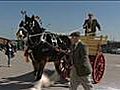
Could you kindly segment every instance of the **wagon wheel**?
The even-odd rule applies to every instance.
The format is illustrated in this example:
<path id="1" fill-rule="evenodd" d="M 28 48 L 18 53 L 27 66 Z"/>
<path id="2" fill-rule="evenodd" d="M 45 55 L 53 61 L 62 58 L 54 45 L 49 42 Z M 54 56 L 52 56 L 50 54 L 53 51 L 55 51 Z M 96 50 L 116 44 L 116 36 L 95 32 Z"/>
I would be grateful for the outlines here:
<path id="1" fill-rule="evenodd" d="M 66 56 L 64 56 L 61 58 L 62 59 L 56 62 L 55 63 L 55 67 L 57 71 L 60 76 L 60 78 L 64 81 L 68 81 L 68 80 L 70 76 L 69 77 L 70 73 L 70 64 L 69 66 L 67 62 L 66 64 Z"/>
<path id="2" fill-rule="evenodd" d="M 103 76 L 105 69 L 105 59 L 103 54 L 101 53 L 103 52 L 99 53 L 96 57 L 95 62 L 94 60 L 93 73 L 93 83 L 95 84 L 99 83 Z"/>

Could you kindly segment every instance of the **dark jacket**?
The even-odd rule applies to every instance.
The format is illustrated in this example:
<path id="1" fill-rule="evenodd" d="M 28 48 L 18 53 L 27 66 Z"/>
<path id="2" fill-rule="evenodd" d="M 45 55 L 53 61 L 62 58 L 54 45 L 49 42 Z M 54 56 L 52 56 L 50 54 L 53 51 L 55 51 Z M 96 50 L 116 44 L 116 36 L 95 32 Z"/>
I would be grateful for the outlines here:
<path id="1" fill-rule="evenodd" d="M 85 45 L 81 42 L 79 42 L 75 49 L 74 48 L 72 57 L 73 63 L 74 67 L 75 66 L 77 74 L 80 76 L 88 75 L 92 73 L 92 69 L 88 56 L 88 51 L 86 45 Z"/>
<path id="2" fill-rule="evenodd" d="M 85 30 L 90 29 L 91 29 L 91 32 L 96 32 L 96 26 L 100 31 L 101 29 L 100 25 L 96 19 L 93 19 L 92 22 L 92 24 L 88 18 L 87 21 L 86 19 L 83 25 L 83 27 Z"/>
<path id="3" fill-rule="evenodd" d="M 7 55 L 11 54 L 12 57 L 14 57 L 14 53 L 15 51 L 16 53 L 15 48 L 11 43 L 10 47 L 7 43 L 6 47 L 6 51 L 5 54 Z"/>

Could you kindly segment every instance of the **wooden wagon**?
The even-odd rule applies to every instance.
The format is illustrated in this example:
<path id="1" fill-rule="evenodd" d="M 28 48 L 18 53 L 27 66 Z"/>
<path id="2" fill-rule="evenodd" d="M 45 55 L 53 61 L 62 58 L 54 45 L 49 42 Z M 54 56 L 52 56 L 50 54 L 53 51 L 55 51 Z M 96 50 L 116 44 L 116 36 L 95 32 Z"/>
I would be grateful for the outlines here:
<path id="1" fill-rule="evenodd" d="M 93 69 L 92 76 L 94 85 L 95 84 L 99 83 L 102 78 L 104 74 L 105 68 L 106 63 L 104 62 L 106 62 L 105 59 L 104 55 L 103 55 L 101 46 L 105 44 L 107 44 L 107 36 L 81 36 L 80 38 L 82 42 L 86 44 L 88 46 L 89 50 L 89 58 Z M 60 66 L 61 72 L 63 75 L 63 77 L 67 77 L 68 75 L 66 74 L 69 74 L 69 70 L 70 70 L 68 66 L 63 62 L 65 61 L 62 61 Z"/>
<path id="2" fill-rule="evenodd" d="M 94 84 L 99 83 L 102 78 L 104 74 L 105 68 L 105 58 L 102 52 L 102 50 L 101 46 L 105 44 L 107 44 L 107 36 L 81 36 L 81 40 L 88 46 L 89 50 L 89 57 L 93 70 L 92 76 L 93 78 L 93 82 Z"/>

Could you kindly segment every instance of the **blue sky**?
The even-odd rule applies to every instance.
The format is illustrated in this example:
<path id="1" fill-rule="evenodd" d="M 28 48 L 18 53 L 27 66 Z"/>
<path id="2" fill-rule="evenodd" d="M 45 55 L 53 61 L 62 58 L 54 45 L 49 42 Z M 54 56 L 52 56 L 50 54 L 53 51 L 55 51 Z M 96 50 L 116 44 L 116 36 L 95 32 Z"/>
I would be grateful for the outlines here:
<path id="1" fill-rule="evenodd" d="M 84 32 L 82 29 L 82 25 L 86 16 L 88 15 L 86 14 L 90 12 L 94 13 L 94 14 L 100 23 L 102 28 L 102 31 L 100 32 L 96 32 L 99 34 L 108 35 L 109 39 L 111 40 L 115 40 L 120 41 L 120 1 L 79 1 L 38 1 L 0 1 L 0 36 L 12 39 L 15 39 L 15 33 L 17 30 L 18 25 L 20 21 L 22 18 L 22 16 L 20 12 L 22 10 L 26 10 L 28 15 L 30 16 L 33 14 L 40 16 L 41 16 L 43 24 L 43 26 L 47 28 L 49 31 L 54 32 L 68 33 L 74 30 L 79 29 L 79 30 L 82 34 Z M 48 26 L 46 25 L 51 24 Z"/>

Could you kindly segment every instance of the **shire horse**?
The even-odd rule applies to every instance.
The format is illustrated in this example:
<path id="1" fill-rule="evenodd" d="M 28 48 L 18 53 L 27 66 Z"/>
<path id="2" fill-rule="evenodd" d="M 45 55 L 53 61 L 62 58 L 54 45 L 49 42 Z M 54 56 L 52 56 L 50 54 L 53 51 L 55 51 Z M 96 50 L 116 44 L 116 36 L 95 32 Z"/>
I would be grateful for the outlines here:
<path id="1" fill-rule="evenodd" d="M 35 16 L 30 17 L 25 14 L 25 16 L 24 20 L 21 21 L 19 25 L 19 29 L 16 34 L 19 39 L 22 40 L 27 39 L 26 42 L 27 42 L 26 45 L 29 49 L 30 50 L 29 57 L 31 58 L 34 69 L 35 80 L 37 81 L 40 80 L 43 72 L 43 70 L 47 62 L 54 62 L 54 63 L 56 70 L 61 77 L 65 78 L 66 73 L 69 68 L 68 68 L 66 63 L 68 63 L 67 60 L 67 58 L 70 56 L 66 53 L 69 51 L 70 45 L 70 40 L 68 36 L 66 35 L 60 35 L 53 33 L 45 31 L 45 29 L 41 27 L 39 23 L 34 19 Z M 63 65 L 60 65 L 61 64 Z"/>

